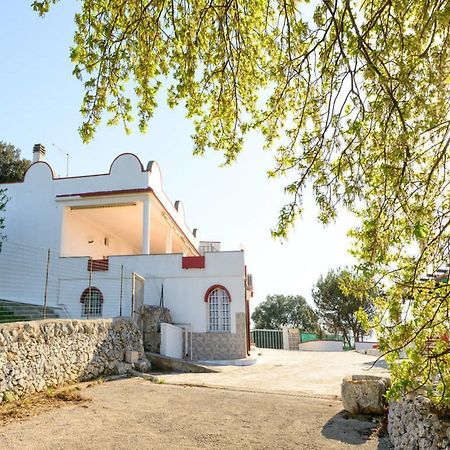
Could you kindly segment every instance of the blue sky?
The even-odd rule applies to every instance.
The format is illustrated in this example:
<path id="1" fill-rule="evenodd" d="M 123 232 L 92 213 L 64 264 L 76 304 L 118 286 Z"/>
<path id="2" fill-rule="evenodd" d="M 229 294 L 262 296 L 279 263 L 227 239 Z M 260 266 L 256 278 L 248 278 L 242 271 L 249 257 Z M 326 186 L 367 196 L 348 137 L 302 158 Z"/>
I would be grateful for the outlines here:
<path id="1" fill-rule="evenodd" d="M 22 156 L 31 159 L 33 143 L 43 143 L 47 150 L 46 159 L 59 174 L 64 176 L 66 170 L 65 155 L 52 144 L 70 152 L 69 174 L 74 175 L 106 172 L 115 156 L 126 151 L 134 152 L 142 161 L 157 160 L 161 167 L 165 192 L 173 201 L 182 199 L 189 227 L 199 229 L 201 239 L 222 241 L 223 250 L 237 250 L 243 245 L 249 270 L 254 275 L 255 291 L 254 306 L 269 294 L 301 294 L 311 303 L 311 288 L 319 276 L 328 270 L 352 262 L 346 251 L 349 244 L 346 232 L 353 220 L 346 214 L 336 223 L 325 228 L 316 221 L 316 210 L 310 197 L 305 198 L 305 215 L 297 224 L 288 241 L 283 243 L 273 240 L 269 229 L 275 225 L 278 211 L 286 199 L 283 194 L 284 180 L 268 180 L 266 171 L 273 166 L 273 153 L 262 150 L 262 140 L 255 135 L 246 140 L 245 150 L 231 167 L 219 167 L 223 159 L 221 154 L 211 151 L 202 157 L 193 157 L 192 124 L 184 115 L 182 107 L 171 111 L 165 104 L 164 95 L 160 96 L 159 106 L 146 134 L 140 134 L 135 128 L 130 136 L 120 126 L 99 128 L 93 141 L 88 145 L 82 143 L 77 130 L 81 123 L 80 108 L 83 92 L 82 84 L 73 77 L 69 53 L 74 28 L 73 16 L 79 4 L 71 0 L 61 0 L 43 20 L 32 11 L 29 1 L 3 2 L 0 8 L 2 20 L 0 31 L 0 140 L 12 143 L 22 150 Z"/>

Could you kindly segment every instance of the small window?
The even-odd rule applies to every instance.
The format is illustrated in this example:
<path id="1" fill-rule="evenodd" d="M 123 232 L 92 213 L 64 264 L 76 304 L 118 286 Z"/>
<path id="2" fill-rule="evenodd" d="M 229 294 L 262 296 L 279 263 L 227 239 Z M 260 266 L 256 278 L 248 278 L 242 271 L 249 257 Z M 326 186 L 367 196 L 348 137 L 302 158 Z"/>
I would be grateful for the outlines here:
<path id="1" fill-rule="evenodd" d="M 101 292 L 98 288 L 95 287 L 85 288 L 81 296 L 80 301 L 83 304 L 82 309 L 82 317 L 101 317 L 102 315 L 103 296 Z"/>
<path id="2" fill-rule="evenodd" d="M 227 290 L 221 286 L 212 286 L 214 287 L 209 289 L 205 300 L 208 302 L 209 331 L 225 332 L 230 331 L 230 296 Z"/>

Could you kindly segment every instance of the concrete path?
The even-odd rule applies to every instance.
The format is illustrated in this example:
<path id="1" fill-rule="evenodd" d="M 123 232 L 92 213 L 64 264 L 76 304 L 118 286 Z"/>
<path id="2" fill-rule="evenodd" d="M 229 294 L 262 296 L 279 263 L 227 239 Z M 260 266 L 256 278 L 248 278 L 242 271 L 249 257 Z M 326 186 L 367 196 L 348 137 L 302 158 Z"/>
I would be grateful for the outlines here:
<path id="1" fill-rule="evenodd" d="M 267 392 L 288 393 L 301 395 L 322 396 L 327 398 L 340 396 L 340 387 L 342 379 L 346 376 L 356 374 L 366 374 L 384 376 L 388 374 L 384 362 L 378 362 L 376 367 L 371 368 L 377 357 L 360 354 L 353 351 L 349 352 L 318 352 L 292 351 L 265 349 L 258 349 L 258 363 L 251 366 L 215 366 L 221 373 L 179 374 L 165 374 L 161 377 L 167 384 L 175 384 L 220 387 L 230 389 L 254 392 Z"/>

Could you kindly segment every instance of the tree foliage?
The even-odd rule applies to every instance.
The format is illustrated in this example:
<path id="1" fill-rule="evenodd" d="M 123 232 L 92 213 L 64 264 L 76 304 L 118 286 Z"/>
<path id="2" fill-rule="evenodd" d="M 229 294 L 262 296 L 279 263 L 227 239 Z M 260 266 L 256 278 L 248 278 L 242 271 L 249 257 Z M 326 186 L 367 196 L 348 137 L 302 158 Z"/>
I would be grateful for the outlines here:
<path id="1" fill-rule="evenodd" d="M 319 331 L 317 315 L 302 296 L 269 295 L 264 302 L 258 305 L 252 315 L 252 319 L 256 328 L 267 329 L 278 329 L 284 325 L 291 325 L 305 331 Z"/>
<path id="2" fill-rule="evenodd" d="M 0 183 L 23 181 L 25 173 L 30 165 L 30 161 L 26 159 L 21 158 L 21 151 L 13 145 L 2 141 L 0 141 Z"/>
<path id="3" fill-rule="evenodd" d="M 267 147 L 275 148 L 276 164 L 270 175 L 288 174 L 292 181 L 285 187 L 290 199 L 281 212 L 273 234 L 284 238 L 302 208 L 302 197 L 305 187 L 311 185 L 324 223 L 334 218 L 338 204 L 350 209 L 360 218 L 360 226 L 353 231 L 355 254 L 370 277 L 374 274 L 387 295 L 377 300 L 379 315 L 376 323 L 389 361 L 397 360 L 401 347 L 408 343 L 409 361 L 394 365 L 394 386 L 413 388 L 419 385 L 434 386 L 438 397 L 449 400 L 450 356 L 443 347 L 433 352 L 424 347 L 427 341 L 449 329 L 449 297 L 446 286 L 436 288 L 420 282 L 420 274 L 446 267 L 449 261 L 450 193 L 447 159 L 449 155 L 450 61 L 450 3 L 446 0 L 317 0 L 311 4 L 300 0 L 213 0 L 206 2 L 198 0 L 82 0 L 81 12 L 76 15 L 76 33 L 71 55 L 75 75 L 84 81 L 83 122 L 79 132 L 85 141 L 91 140 L 104 112 L 110 114 L 109 123 L 121 121 L 127 126 L 133 115 L 134 98 L 142 131 L 156 108 L 156 95 L 163 79 L 169 79 L 168 102 L 172 106 L 183 102 L 195 125 L 195 151 L 202 154 L 208 147 L 224 152 L 226 162 L 232 162 L 242 148 L 244 136 L 254 129 L 263 134 Z M 58 0 L 34 1 L 33 8 L 43 15 Z M 133 98 L 128 94 L 127 85 L 134 88 Z"/>
<path id="4" fill-rule="evenodd" d="M 325 277 L 321 276 L 312 290 L 312 294 L 317 310 L 319 317 L 324 328 L 330 332 L 342 335 L 345 343 L 349 346 L 351 345 L 351 334 L 357 342 L 370 332 L 365 321 L 361 321 L 360 316 L 360 311 L 364 311 L 367 318 L 373 318 L 374 312 L 374 306 L 373 302 L 375 295 L 373 284 L 370 280 L 358 279 L 356 275 L 352 273 L 347 269 L 339 269 L 335 271 L 329 271 Z"/>

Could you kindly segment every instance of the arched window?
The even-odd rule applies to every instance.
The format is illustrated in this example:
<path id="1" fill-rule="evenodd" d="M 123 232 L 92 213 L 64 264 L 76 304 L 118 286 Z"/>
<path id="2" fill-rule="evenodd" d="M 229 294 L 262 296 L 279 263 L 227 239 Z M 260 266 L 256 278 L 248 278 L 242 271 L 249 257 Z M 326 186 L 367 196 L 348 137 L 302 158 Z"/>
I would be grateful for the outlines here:
<path id="1" fill-rule="evenodd" d="M 208 304 L 208 330 L 215 332 L 226 332 L 230 331 L 230 306 L 231 298 L 229 292 L 225 287 L 218 285 L 214 285 L 208 289 L 205 295 L 205 300 Z"/>
<path id="2" fill-rule="evenodd" d="M 102 316 L 103 295 L 99 289 L 92 286 L 85 289 L 81 295 L 80 301 L 83 305 L 82 310 L 82 316 L 87 317 L 97 317 Z"/>

